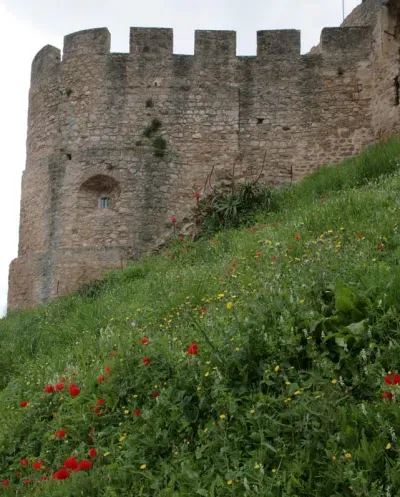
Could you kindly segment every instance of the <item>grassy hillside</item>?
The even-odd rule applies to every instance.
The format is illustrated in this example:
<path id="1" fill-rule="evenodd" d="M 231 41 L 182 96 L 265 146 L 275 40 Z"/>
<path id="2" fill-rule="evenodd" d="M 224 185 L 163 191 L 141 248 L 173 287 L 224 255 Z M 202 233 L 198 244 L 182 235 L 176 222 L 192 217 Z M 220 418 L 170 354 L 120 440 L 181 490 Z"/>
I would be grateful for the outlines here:
<path id="1" fill-rule="evenodd" d="M 397 398 L 400 364 L 400 229 L 400 141 L 395 139 L 335 168 L 325 168 L 291 189 L 273 191 L 274 212 L 259 214 L 250 228 L 222 232 L 212 239 L 193 243 L 179 240 L 163 255 L 146 258 L 125 269 L 109 273 L 103 281 L 86 287 L 78 294 L 28 312 L 12 313 L 0 323 L 0 495 L 68 497 L 136 497 L 233 496 L 310 497 L 353 496 L 386 497 L 400 495 L 399 447 L 400 413 Z"/>

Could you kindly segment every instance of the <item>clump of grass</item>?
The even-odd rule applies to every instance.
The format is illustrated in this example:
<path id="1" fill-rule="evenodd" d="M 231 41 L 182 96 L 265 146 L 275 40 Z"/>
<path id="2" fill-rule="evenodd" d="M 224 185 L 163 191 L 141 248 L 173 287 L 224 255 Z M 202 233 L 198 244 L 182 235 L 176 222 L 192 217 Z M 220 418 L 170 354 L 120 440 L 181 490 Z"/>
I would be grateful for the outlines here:
<path id="1" fill-rule="evenodd" d="M 143 131 L 143 135 L 148 138 L 152 137 L 159 129 L 160 128 L 162 124 L 160 120 L 156 118 L 154 118 L 151 123 L 148 126 L 147 125 Z"/>
<path id="2" fill-rule="evenodd" d="M 154 103 L 152 99 L 150 98 L 148 99 L 147 99 L 145 103 L 147 109 L 148 108 L 152 108 L 154 107 Z"/>
<path id="3" fill-rule="evenodd" d="M 154 156 L 159 157 L 164 157 L 166 150 L 167 146 L 167 142 L 164 138 L 160 136 L 156 136 L 153 140 L 152 144 L 153 146 Z"/>

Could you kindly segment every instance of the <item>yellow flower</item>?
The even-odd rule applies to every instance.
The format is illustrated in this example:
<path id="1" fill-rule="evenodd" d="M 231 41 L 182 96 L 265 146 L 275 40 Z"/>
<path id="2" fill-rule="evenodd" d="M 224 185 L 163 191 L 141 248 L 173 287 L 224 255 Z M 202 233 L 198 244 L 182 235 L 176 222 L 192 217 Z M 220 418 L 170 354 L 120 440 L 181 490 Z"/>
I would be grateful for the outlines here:
<path id="1" fill-rule="evenodd" d="M 388 443 L 386 446 L 386 450 L 390 450 L 392 446 L 391 443 Z"/>
<path id="2" fill-rule="evenodd" d="M 232 480 L 228 480 L 227 483 L 227 485 L 232 485 L 233 483 L 233 481 Z"/>
<path id="3" fill-rule="evenodd" d="M 255 414 L 255 410 L 253 409 L 251 410 L 250 411 L 251 414 Z"/>
<path id="4" fill-rule="evenodd" d="M 235 351 L 239 352 L 237 351 L 240 351 L 240 349 L 241 348 L 237 347 L 236 346 Z"/>
<path id="5" fill-rule="evenodd" d="M 337 380 L 335 379 L 333 379 L 332 382 L 332 384 L 335 384 L 333 385 L 337 384 Z"/>
<path id="6" fill-rule="evenodd" d="M 197 386 L 197 391 L 200 391 L 201 390 L 201 386 Z"/>
<path id="7" fill-rule="evenodd" d="M 317 399 L 321 397 L 321 396 L 322 395 L 318 395 L 314 397 Z"/>
<path id="8" fill-rule="evenodd" d="M 257 462 L 254 467 L 256 469 L 260 469 L 260 466 Z"/>
<path id="9" fill-rule="evenodd" d="M 141 471 L 142 470 L 146 469 L 147 465 L 146 464 L 142 464 L 140 467 Z"/>
<path id="10" fill-rule="evenodd" d="M 233 307 L 233 303 L 232 302 L 228 302 L 226 306 L 228 308 L 226 309 L 231 309 Z"/>
<path id="11" fill-rule="evenodd" d="M 129 414 L 129 410 L 124 410 L 124 414 Z"/>
<path id="12" fill-rule="evenodd" d="M 125 440 L 126 438 L 126 434 L 124 435 L 119 438 L 119 442 L 121 442 Z"/>
<path id="13" fill-rule="evenodd" d="M 300 393 L 300 390 L 296 390 L 298 391 L 294 392 L 294 395 L 300 395 L 301 391 Z"/>
<path id="14" fill-rule="evenodd" d="M 292 401 L 292 399 L 291 398 L 287 398 L 283 401 L 288 402 Z"/>
<path id="15" fill-rule="evenodd" d="M 108 452 L 105 452 L 104 455 L 104 457 L 106 457 L 110 455 L 112 453 Z"/>
<path id="16" fill-rule="evenodd" d="M 345 453 L 345 458 L 347 459 L 351 459 L 352 458 L 352 454 L 350 453 Z"/>
<path id="17" fill-rule="evenodd" d="M 332 461 L 336 461 L 337 460 L 336 456 L 332 456 Z"/>
<path id="18" fill-rule="evenodd" d="M 222 414 L 219 416 L 221 420 L 224 420 L 226 417 L 226 415 L 224 414 Z"/>
<path id="19" fill-rule="evenodd" d="M 274 468 L 270 471 L 272 471 L 272 473 L 276 473 L 277 469 L 276 471 L 276 468 Z"/>
<path id="20" fill-rule="evenodd" d="M 275 372 L 278 372 L 280 370 L 280 366 L 278 364 L 274 369 Z"/>
<path id="21" fill-rule="evenodd" d="M 207 377 L 211 374 L 210 373 L 208 370 L 205 374 L 205 377 Z"/>
<path id="22" fill-rule="evenodd" d="M 289 386 L 290 384 L 291 386 L 291 382 L 287 381 L 286 380 L 285 385 Z"/>

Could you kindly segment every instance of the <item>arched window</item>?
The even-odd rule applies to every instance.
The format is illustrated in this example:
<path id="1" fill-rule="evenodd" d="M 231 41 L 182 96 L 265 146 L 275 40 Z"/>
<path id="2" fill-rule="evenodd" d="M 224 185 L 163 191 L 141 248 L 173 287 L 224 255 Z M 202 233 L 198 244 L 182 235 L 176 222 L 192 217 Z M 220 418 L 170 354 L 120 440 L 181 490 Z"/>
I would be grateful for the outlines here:
<path id="1" fill-rule="evenodd" d="M 97 210 L 102 210 L 106 209 L 112 211 L 118 211 L 120 196 L 120 187 L 119 182 L 110 176 L 100 174 L 91 177 L 84 182 L 79 189 L 78 196 L 78 210 L 81 216 L 93 213 Z"/>

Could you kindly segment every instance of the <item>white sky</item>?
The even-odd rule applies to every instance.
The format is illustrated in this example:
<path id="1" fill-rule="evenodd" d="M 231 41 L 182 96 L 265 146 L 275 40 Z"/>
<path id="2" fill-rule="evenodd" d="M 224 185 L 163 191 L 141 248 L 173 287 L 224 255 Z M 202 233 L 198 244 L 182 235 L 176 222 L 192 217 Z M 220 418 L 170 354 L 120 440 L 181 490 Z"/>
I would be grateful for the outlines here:
<path id="1" fill-rule="evenodd" d="M 0 0 L 0 142 L 0 235 L 2 239 L 0 246 L 0 317 L 5 309 L 7 296 L 9 262 L 17 256 L 20 190 L 21 175 L 24 168 L 28 95 L 31 62 L 36 53 L 47 43 L 62 49 L 63 36 L 78 30 L 104 26 L 109 28 L 112 38 L 112 52 L 129 52 L 129 26 L 160 27 L 172 27 L 174 31 L 174 53 L 194 54 L 194 29 L 220 29 L 237 30 L 238 55 L 254 55 L 256 51 L 256 31 L 264 29 L 302 29 L 302 53 L 318 43 L 322 27 L 338 26 L 342 20 L 342 0 L 153 0 L 149 1 L 137 0 Z M 345 0 L 346 16 L 362 0 Z"/>

